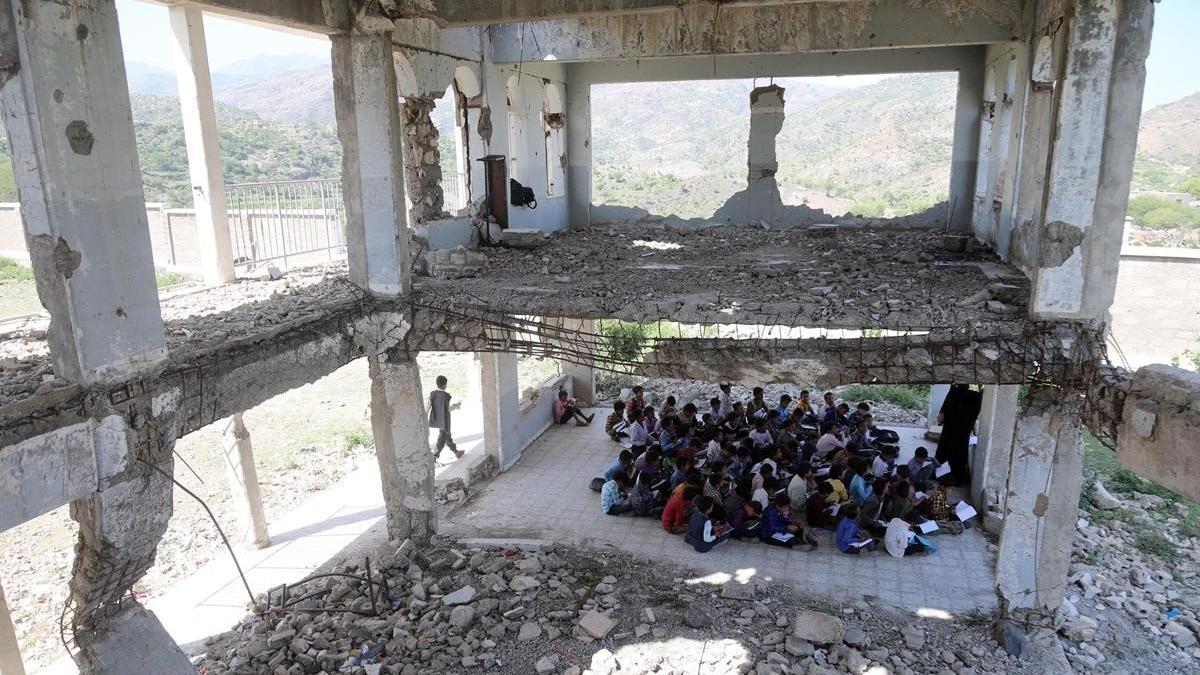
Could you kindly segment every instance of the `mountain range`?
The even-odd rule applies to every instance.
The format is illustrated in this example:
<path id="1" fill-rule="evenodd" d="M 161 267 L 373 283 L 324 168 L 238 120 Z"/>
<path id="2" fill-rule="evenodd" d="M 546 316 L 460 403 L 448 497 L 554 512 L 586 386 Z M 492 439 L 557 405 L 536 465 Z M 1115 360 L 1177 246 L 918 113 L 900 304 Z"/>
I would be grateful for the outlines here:
<path id="1" fill-rule="evenodd" d="M 872 215 L 916 211 L 946 198 L 949 175 L 956 79 L 952 72 L 894 76 L 855 88 L 829 80 L 776 79 L 785 89 L 785 122 L 777 139 L 778 179 L 785 202 Z M 602 85 L 592 88 L 593 202 L 639 206 L 656 213 L 706 217 L 745 184 L 750 91 L 756 82 L 743 80 Z M 336 177 L 340 174 L 340 149 L 333 124 L 332 78 L 328 60 L 312 55 L 262 56 L 218 68 L 212 73 L 226 178 L 230 182 Z M 185 207 L 191 200 L 174 74 L 168 71 L 130 62 L 126 66 L 147 199 Z M 1135 169 L 1135 191 L 1181 190 L 1188 178 L 1200 176 L 1200 93 L 1145 111 Z M 453 167 L 449 109 L 440 104 L 433 116 L 442 133 L 443 166 Z M 15 199 L 11 171 L 0 166 L 0 199 Z M 7 154 L 7 138 L 0 138 L 0 154 Z"/>

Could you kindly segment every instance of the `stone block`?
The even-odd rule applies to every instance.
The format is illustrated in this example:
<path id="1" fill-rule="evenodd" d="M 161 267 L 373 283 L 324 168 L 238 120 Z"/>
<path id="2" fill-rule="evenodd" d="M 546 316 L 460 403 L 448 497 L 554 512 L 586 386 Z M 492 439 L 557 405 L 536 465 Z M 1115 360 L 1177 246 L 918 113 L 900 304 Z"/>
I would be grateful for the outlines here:
<path id="1" fill-rule="evenodd" d="M 802 610 L 797 613 L 794 624 L 793 631 L 794 636 L 818 645 L 841 644 L 844 638 L 845 631 L 843 622 L 839 618 L 819 612 Z"/>
<path id="2" fill-rule="evenodd" d="M 616 626 L 617 622 L 608 616 L 596 610 L 591 610 L 579 620 L 579 627 L 583 629 L 589 636 L 597 640 L 602 639 Z"/>
<path id="3" fill-rule="evenodd" d="M 539 246 L 546 241 L 546 233 L 540 230 L 534 229 L 510 228 L 503 231 L 503 242 L 507 245 L 514 248 L 531 249 Z"/>
<path id="4" fill-rule="evenodd" d="M 140 606 L 133 606 L 107 619 L 102 628 L 96 635 L 80 645 L 84 649 L 79 657 L 86 666 L 81 670 L 99 675 L 119 675 L 129 673 L 154 673 L 158 675 L 195 675 L 196 670 L 175 643 L 152 612 Z"/>

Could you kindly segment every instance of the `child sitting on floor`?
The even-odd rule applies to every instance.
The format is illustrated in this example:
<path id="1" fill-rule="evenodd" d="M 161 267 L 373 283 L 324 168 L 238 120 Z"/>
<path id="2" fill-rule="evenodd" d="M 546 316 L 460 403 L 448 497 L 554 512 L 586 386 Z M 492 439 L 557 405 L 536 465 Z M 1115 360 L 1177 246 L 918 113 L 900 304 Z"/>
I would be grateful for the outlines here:
<path id="1" fill-rule="evenodd" d="M 625 403 L 619 400 L 614 402 L 613 411 L 606 420 L 605 427 L 605 431 L 612 440 L 618 442 L 629 434 L 622 428 L 625 426 Z"/>
<path id="2" fill-rule="evenodd" d="M 844 506 L 839 514 L 841 519 L 836 529 L 836 545 L 839 551 L 846 554 L 859 555 L 865 549 L 874 551 L 874 542 L 860 530 L 857 521 L 859 510 L 857 504 L 851 503 Z"/>
<path id="3" fill-rule="evenodd" d="M 772 503 L 763 512 L 763 517 L 759 529 L 759 537 L 761 541 L 770 545 L 779 546 L 790 548 L 798 544 L 804 544 L 809 546 L 811 550 L 816 548 L 817 542 L 813 537 L 805 532 L 802 526 L 791 521 L 790 501 L 786 494 L 776 495 Z"/>
<path id="4" fill-rule="evenodd" d="M 687 530 L 688 524 L 689 511 L 692 501 L 699 493 L 699 489 L 689 485 L 681 492 L 674 493 L 667 502 L 662 514 L 661 521 L 664 529 L 673 534 L 682 534 Z"/>
<path id="5" fill-rule="evenodd" d="M 618 473 L 602 487 L 600 497 L 602 512 L 608 515 L 621 515 L 629 512 L 633 509 L 627 497 L 621 496 L 630 481 L 627 475 L 623 473 Z"/>
<path id="6" fill-rule="evenodd" d="M 807 509 L 807 522 L 810 527 L 834 527 L 837 523 L 836 516 L 829 512 L 838 503 L 832 499 L 833 487 L 827 479 L 819 484 L 816 492 L 808 498 Z"/>
<path id="7" fill-rule="evenodd" d="M 685 537 L 685 542 L 692 545 L 697 552 L 704 553 L 709 551 L 717 544 L 730 537 L 731 533 L 727 525 L 715 523 L 711 520 L 711 515 L 715 507 L 713 500 L 706 496 L 700 496 L 696 498 Z"/>

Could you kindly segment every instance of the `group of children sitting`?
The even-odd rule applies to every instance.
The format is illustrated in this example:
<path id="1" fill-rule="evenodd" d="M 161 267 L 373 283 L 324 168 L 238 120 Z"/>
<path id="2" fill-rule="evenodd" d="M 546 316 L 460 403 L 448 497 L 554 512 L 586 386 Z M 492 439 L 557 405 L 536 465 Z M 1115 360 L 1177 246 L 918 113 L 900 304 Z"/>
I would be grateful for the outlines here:
<path id="1" fill-rule="evenodd" d="M 955 515 L 947 502 L 948 473 L 929 457 L 927 448 L 918 448 L 911 462 L 898 463 L 898 436 L 890 430 L 875 428 L 868 403 L 859 403 L 853 414 L 828 391 L 819 416 L 806 390 L 794 401 L 785 393 L 775 405 L 763 400 L 763 389 L 755 387 L 751 401 L 734 401 L 727 383 L 702 414 L 692 402 L 680 407 L 671 395 L 658 412 L 645 402 L 643 388 L 634 386 L 630 400 L 616 402 L 604 426 L 610 437 L 624 447 L 602 477 L 593 480 L 604 514 L 658 517 L 666 531 L 680 535 L 699 552 L 706 552 L 728 538 L 755 539 L 772 546 L 817 548 L 812 528 L 834 528 L 837 550 L 850 554 L 874 549 L 879 539 L 893 555 L 915 554 L 936 548 L 923 534 L 949 525 Z"/>

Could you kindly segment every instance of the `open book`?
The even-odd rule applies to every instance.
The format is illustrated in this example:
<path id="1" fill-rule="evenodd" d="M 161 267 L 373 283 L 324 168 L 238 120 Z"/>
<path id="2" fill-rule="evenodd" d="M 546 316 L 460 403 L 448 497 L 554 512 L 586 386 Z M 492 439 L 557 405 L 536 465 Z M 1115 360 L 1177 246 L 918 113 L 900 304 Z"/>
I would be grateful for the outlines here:
<path id="1" fill-rule="evenodd" d="M 921 523 L 917 526 L 922 534 L 929 534 L 938 531 L 939 527 L 935 521 L 930 520 Z"/>
<path id="2" fill-rule="evenodd" d="M 773 539 L 785 543 L 789 541 L 794 538 L 794 535 L 790 533 L 784 533 L 776 533 L 770 536 Z"/>
<path id="3" fill-rule="evenodd" d="M 850 548 L 861 548 L 867 546 L 871 544 L 873 540 L 869 539 L 863 541 L 850 543 Z"/>
<path id="4" fill-rule="evenodd" d="M 945 463 L 940 464 L 935 471 L 935 477 L 941 477 L 951 473 L 951 468 L 948 462 L 943 462 Z"/>
<path id="5" fill-rule="evenodd" d="M 970 505 L 964 501 L 960 501 L 955 507 L 955 513 L 960 521 L 964 522 L 977 515 L 977 511 Z"/>

